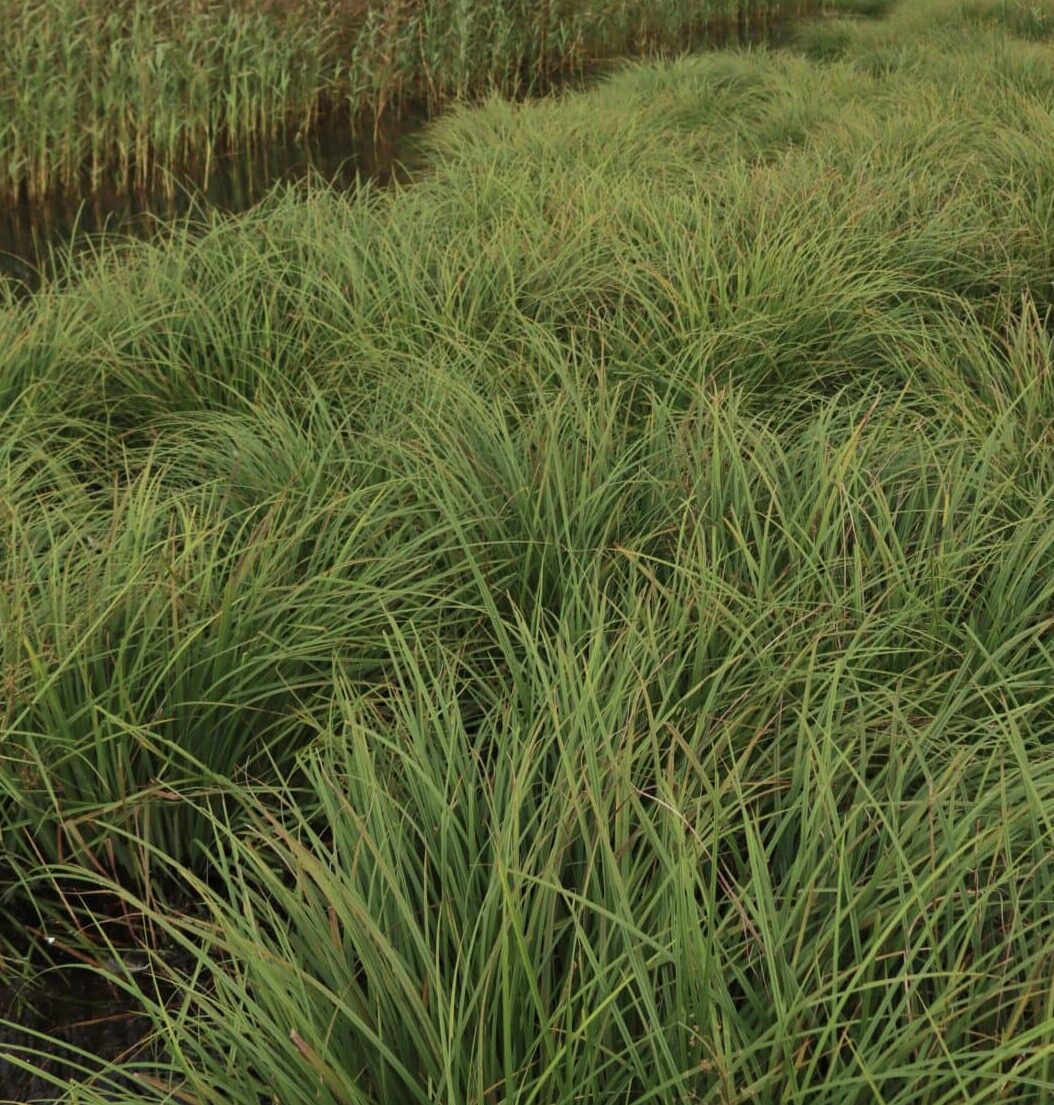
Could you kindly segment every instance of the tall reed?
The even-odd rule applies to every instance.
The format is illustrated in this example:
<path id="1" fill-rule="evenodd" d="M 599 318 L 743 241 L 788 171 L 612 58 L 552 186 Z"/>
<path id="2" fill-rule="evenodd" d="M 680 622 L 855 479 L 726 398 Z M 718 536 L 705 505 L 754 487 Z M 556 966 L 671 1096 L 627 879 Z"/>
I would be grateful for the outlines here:
<path id="1" fill-rule="evenodd" d="M 338 110 L 358 119 L 377 118 L 409 99 L 424 99 L 434 107 L 451 98 L 544 83 L 596 54 L 638 49 L 644 42 L 675 47 L 689 31 L 709 21 L 776 13 L 799 6 L 786 0 L 623 0 L 598 6 L 579 0 L 498 0 L 484 5 L 457 0 L 276 0 L 262 5 L 244 0 L 194 0 L 190 4 L 159 0 L 9 0 L 0 32 L 0 187 L 7 198 L 107 186 L 134 190 L 171 179 L 171 173 L 193 166 L 207 175 L 210 159 L 225 149 L 240 149 L 308 129 L 320 112 Z"/>

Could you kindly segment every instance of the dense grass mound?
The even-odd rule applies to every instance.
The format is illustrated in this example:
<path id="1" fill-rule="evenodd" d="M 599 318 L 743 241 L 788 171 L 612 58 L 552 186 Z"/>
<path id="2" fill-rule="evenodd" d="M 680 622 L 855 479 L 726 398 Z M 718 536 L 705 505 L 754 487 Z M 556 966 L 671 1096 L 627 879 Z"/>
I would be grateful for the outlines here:
<path id="1" fill-rule="evenodd" d="M 626 71 L 592 92 L 526 106 L 496 102 L 446 119 L 433 133 L 433 169 L 411 187 L 347 200 L 322 190 L 278 195 L 250 216 L 115 253 L 0 316 L 3 799 L 5 843 L 21 878 L 111 885 L 156 942 L 156 974 L 127 974 L 122 985 L 158 1030 L 154 1050 L 94 1083 L 70 1092 L 76 1102 L 347 1103 L 797 1102 L 901 1105 L 1054 1101 L 1054 334 L 1054 47 L 1032 29 L 1054 14 L 1053 4 L 932 2 L 826 25 L 836 62 L 765 53 L 707 56 Z"/>
<path id="2" fill-rule="evenodd" d="M 0 31 L 0 199 L 105 186 L 124 191 L 154 183 L 173 184 L 169 173 L 191 167 L 206 178 L 212 156 L 225 150 L 259 146 L 281 135 L 302 134 L 322 112 L 344 111 L 363 120 L 397 110 L 406 99 L 424 100 L 434 107 L 454 97 L 543 86 L 559 73 L 574 70 L 593 57 L 648 45 L 675 47 L 686 34 L 707 24 L 800 9 L 802 0 L 512 0 L 138 0 L 5 0 Z"/>

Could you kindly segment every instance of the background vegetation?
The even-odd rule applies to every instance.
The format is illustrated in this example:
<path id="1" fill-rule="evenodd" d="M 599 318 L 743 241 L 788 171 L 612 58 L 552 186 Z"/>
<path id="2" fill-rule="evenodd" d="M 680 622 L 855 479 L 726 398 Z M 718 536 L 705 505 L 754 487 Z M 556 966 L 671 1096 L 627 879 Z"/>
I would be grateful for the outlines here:
<path id="1" fill-rule="evenodd" d="M 492 0 L 483 4 L 460 0 L 214 0 L 5 0 L 0 38 L 0 191 L 7 197 L 100 188 L 140 189 L 190 165 L 207 177 L 211 159 L 226 148 L 243 149 L 308 129 L 321 112 L 343 111 L 360 120 L 377 119 L 411 99 L 437 106 L 453 97 L 517 91 L 581 66 L 594 57 L 652 45 L 676 46 L 704 23 L 799 9 L 801 0 Z"/>
<path id="2" fill-rule="evenodd" d="M 1054 574 L 1054 98 L 1054 4 L 929 0 L 896 8 L 880 23 L 835 18 L 806 30 L 798 53 L 715 54 L 627 70 L 589 93 L 454 112 L 431 132 L 432 168 L 411 186 L 347 199 L 320 188 L 279 193 L 252 214 L 113 250 L 0 316 L 3 837 L 21 889 L 108 890 L 152 955 L 153 971 L 107 970 L 154 1026 L 152 1047 L 69 1091 L 69 1102 L 320 1103 L 810 1102 L 900 1105 L 1054 1101 Z M 90 931 L 99 963 L 118 937 L 101 914 Z"/>

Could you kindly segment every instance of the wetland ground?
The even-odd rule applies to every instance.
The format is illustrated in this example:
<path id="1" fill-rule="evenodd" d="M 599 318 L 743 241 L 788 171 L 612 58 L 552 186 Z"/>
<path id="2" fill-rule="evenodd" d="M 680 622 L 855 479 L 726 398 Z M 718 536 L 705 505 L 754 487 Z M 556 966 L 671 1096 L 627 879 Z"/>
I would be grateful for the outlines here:
<path id="1" fill-rule="evenodd" d="M 813 1105 L 1054 1105 L 1054 4 L 1047 0 L 846 0 L 779 51 L 757 46 L 628 65 L 588 89 L 452 105 L 423 134 L 421 167 L 388 187 L 278 186 L 247 212 L 178 218 L 149 241 L 109 240 L 27 296 L 0 281 L 0 831 L 7 994 L 33 982 L 46 953 L 146 1034 L 145 1047 L 106 1052 L 90 1039 L 67 1069 L 13 1003 L 2 1039 L 7 1084 L 72 1105 L 528 1105 L 785 1102 Z M 416 11 L 478 14 L 478 5 L 385 5 L 389 23 Z"/>

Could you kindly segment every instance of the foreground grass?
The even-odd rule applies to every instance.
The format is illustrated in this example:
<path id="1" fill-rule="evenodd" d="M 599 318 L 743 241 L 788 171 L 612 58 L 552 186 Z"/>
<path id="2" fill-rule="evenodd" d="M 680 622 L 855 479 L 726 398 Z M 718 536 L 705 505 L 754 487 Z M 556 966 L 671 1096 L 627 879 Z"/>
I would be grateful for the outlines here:
<path id="1" fill-rule="evenodd" d="M 21 886 L 109 887 L 155 950 L 155 972 L 120 979 L 157 1029 L 153 1049 L 69 1092 L 70 1102 L 519 1102 L 1051 1102 L 1054 1098 L 1054 755 L 1054 371 L 1054 150 L 1052 6 L 931 1 L 896 9 L 879 25 L 832 20 L 802 41 L 808 56 L 722 55 L 627 71 L 591 93 L 523 107 L 496 102 L 449 118 L 433 133 L 433 170 L 411 188 L 346 201 L 324 191 L 279 195 L 252 215 L 121 252 L 0 315 L 4 733 L 3 840 Z M 117 939 L 99 918 L 96 945 Z"/>
<path id="2" fill-rule="evenodd" d="M 411 98 L 434 106 L 456 97 L 542 84 L 596 56 L 652 44 L 678 46 L 684 35 L 706 23 L 794 10 L 799 0 L 620 0 L 597 5 L 580 0 L 491 0 L 487 3 L 414 0 L 398 3 L 369 0 L 231 0 L 119 0 L 7 0 L 0 37 L 0 198 L 37 197 L 59 189 L 76 193 L 102 186 L 133 191 L 157 183 L 175 184 L 170 174 L 191 166 L 207 179 L 212 157 L 223 150 L 252 148 L 309 129 L 320 112 L 346 111 L 353 117 L 381 117 Z"/>

